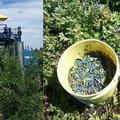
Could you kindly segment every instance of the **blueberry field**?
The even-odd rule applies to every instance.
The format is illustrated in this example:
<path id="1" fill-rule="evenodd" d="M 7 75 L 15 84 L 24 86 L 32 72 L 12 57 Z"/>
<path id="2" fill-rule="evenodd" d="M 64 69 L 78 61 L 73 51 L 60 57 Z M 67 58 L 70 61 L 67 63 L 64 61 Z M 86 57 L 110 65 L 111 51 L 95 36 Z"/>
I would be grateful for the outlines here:
<path id="1" fill-rule="evenodd" d="M 0 120 L 43 120 L 43 96 L 42 77 L 42 53 L 42 49 L 40 50 L 34 51 L 37 56 L 36 60 L 38 61 L 37 64 L 32 64 L 32 60 L 31 59 L 30 65 L 26 68 L 21 68 L 21 65 L 19 64 L 17 56 L 15 56 L 12 54 L 10 52 L 7 48 L 1 48 L 0 51 Z"/>
<path id="2" fill-rule="evenodd" d="M 106 1 L 98 0 L 69 0 L 45 0 L 44 3 L 44 38 L 43 61 L 43 70 L 44 92 L 44 112 L 46 120 L 120 120 L 120 81 L 112 97 L 107 100 L 104 104 L 94 104 L 93 106 L 89 106 L 78 101 L 73 97 L 71 96 L 63 89 L 58 80 L 57 73 L 57 67 L 59 59 L 64 51 L 71 45 L 75 43 L 84 39 L 97 39 L 102 41 L 106 43 L 113 48 L 116 54 L 120 55 L 120 35 L 119 31 L 120 25 L 120 14 L 119 10 L 120 2 L 118 1 L 114 1 L 104 0 Z M 100 82 L 100 90 L 103 87 Z M 90 93 L 85 93 L 82 90 L 83 94 L 88 94 Z M 105 74 L 104 71 L 100 75 Z M 81 59 L 76 62 L 82 61 Z M 110 67 L 114 68 L 113 66 Z M 84 79 L 83 82 L 84 84 Z"/>

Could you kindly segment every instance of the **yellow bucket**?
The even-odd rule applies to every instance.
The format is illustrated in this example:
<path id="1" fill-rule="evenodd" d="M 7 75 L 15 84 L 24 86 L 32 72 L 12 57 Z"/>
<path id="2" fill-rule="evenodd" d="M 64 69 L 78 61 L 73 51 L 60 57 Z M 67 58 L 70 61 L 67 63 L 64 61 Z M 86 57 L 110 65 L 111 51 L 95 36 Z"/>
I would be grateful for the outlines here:
<path id="1" fill-rule="evenodd" d="M 102 103 L 107 99 L 112 96 L 112 95 L 116 88 L 118 83 L 119 71 L 119 61 L 117 56 L 114 51 L 110 46 L 103 42 L 95 39 L 86 39 L 88 40 L 83 40 L 76 43 L 72 45 L 67 49 L 65 51 L 62 55 L 58 63 L 57 69 L 57 73 L 59 81 L 63 88 L 71 95 L 79 100 L 85 101 L 91 103 Z M 116 69 L 115 74 L 112 80 L 111 81 L 105 88 L 98 92 L 94 94 L 88 95 L 82 95 L 74 93 L 71 88 L 68 81 L 68 74 L 71 67 L 72 67 L 75 60 L 76 59 L 80 57 L 83 57 L 86 53 L 90 52 L 94 52 L 96 51 L 100 51 L 106 55 L 106 57 L 109 53 L 109 56 L 115 65 L 116 65 Z M 87 47 L 87 52 L 86 50 Z"/>

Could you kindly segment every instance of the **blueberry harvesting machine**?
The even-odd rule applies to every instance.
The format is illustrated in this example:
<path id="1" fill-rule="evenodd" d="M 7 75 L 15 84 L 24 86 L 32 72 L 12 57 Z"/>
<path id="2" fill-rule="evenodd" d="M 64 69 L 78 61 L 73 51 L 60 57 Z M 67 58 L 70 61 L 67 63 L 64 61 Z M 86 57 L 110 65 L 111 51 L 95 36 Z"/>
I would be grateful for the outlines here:
<path id="1" fill-rule="evenodd" d="M 23 45 L 23 42 L 21 40 L 22 30 L 21 32 L 21 27 L 19 26 L 16 28 L 12 28 L 7 26 L 7 24 L 0 24 L 0 48 L 9 48 L 10 52 L 11 52 L 18 57 L 19 60 L 22 67 L 23 67 L 23 47 L 24 49 Z M 8 18 L 5 16 L 1 16 L 0 14 L 0 21 L 4 21 Z"/>

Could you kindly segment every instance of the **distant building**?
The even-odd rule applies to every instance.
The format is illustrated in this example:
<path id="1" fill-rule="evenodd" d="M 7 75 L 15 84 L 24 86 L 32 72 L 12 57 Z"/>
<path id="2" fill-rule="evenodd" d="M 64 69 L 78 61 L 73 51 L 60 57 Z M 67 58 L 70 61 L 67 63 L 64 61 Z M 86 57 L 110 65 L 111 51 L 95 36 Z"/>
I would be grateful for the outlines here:
<path id="1" fill-rule="evenodd" d="M 30 59 L 31 61 L 34 57 L 34 54 L 33 49 L 28 46 L 24 48 L 24 66 L 26 66 L 30 64 Z"/>

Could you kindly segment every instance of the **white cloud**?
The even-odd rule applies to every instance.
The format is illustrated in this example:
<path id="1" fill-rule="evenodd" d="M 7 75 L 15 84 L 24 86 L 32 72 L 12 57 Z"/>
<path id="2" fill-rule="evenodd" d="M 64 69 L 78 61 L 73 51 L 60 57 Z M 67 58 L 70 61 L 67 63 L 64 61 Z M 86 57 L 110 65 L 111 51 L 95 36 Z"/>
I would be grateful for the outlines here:
<path id="1" fill-rule="evenodd" d="M 23 33 L 22 38 L 24 42 L 25 45 L 31 45 L 29 46 L 34 48 L 38 47 L 36 48 L 42 47 L 43 41 L 43 2 L 42 0 L 38 1 L 40 0 L 34 0 L 36 1 L 26 2 L 19 2 L 11 4 L 8 4 L 4 6 L 3 5 L 1 9 L 0 7 L 0 13 L 3 14 L 7 15 L 9 18 L 5 23 L 12 27 L 14 27 L 21 26 L 22 28 Z"/>

